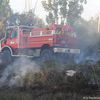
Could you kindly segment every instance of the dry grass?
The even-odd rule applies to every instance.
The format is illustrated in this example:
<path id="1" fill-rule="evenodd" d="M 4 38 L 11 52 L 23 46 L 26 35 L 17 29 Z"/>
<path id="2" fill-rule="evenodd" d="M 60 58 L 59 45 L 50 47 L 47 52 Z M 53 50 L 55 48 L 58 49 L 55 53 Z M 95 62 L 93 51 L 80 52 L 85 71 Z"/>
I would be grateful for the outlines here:
<path id="1" fill-rule="evenodd" d="M 90 78 L 95 78 L 95 80 L 97 80 L 96 78 L 99 77 L 100 73 L 99 75 L 100 70 L 99 65 L 100 67 L 100 62 L 98 62 L 95 64 L 86 63 L 82 65 L 76 64 L 69 64 L 63 65 L 56 62 L 51 61 L 49 62 L 45 62 L 45 63 L 41 65 L 41 69 L 40 72 L 34 74 L 30 73 L 27 73 L 25 77 L 26 78 L 23 78 L 24 83 L 23 87 L 18 88 L 14 89 L 10 89 L 8 90 L 6 89 L 0 90 L 0 100 L 83 100 L 83 96 L 87 95 L 92 96 L 97 95 L 93 93 L 96 93 L 95 89 L 92 90 L 91 87 L 88 87 L 88 83 L 90 80 Z M 70 77 L 71 76 L 66 76 L 66 70 L 70 70 L 71 69 L 76 70 L 77 72 L 74 76 Z M 94 70 L 95 72 L 95 77 L 94 74 Z"/>

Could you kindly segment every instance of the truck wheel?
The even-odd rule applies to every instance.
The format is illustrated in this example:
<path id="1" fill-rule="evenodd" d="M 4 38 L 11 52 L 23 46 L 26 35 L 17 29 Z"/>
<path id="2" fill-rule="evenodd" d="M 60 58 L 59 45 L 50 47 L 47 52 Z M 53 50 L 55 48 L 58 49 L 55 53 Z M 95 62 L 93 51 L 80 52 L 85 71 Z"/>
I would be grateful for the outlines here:
<path id="1" fill-rule="evenodd" d="M 4 50 L 3 53 L 2 57 L 3 61 L 3 63 L 7 65 L 11 63 L 12 62 L 12 58 L 11 54 L 9 50 Z"/>
<path id="2" fill-rule="evenodd" d="M 43 49 L 41 52 L 41 59 L 44 61 L 53 60 L 54 58 L 54 54 L 52 50 L 50 49 Z"/>

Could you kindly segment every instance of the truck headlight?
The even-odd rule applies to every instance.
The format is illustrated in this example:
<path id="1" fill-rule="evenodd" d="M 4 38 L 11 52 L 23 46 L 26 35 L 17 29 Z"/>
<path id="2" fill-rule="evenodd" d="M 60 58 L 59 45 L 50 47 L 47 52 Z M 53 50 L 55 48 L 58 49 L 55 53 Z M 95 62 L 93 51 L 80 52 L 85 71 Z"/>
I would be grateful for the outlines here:
<path id="1" fill-rule="evenodd" d="M 11 41 L 10 44 L 15 44 L 15 42 L 13 41 Z"/>

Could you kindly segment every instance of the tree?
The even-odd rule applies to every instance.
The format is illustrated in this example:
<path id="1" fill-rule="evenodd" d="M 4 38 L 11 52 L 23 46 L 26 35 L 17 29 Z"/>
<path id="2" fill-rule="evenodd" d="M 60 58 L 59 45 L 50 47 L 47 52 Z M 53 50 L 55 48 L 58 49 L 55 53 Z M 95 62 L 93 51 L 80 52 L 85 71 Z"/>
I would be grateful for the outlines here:
<path id="1" fill-rule="evenodd" d="M 39 18 L 35 15 L 34 14 L 34 13 L 30 11 L 31 12 L 25 13 L 21 13 L 23 14 L 16 13 L 11 16 L 9 20 L 10 25 L 23 25 L 34 26 L 43 27 L 44 25 L 44 24 L 43 20 Z"/>
<path id="2" fill-rule="evenodd" d="M 0 0 L 0 34 L 1 36 L 4 31 L 6 26 L 6 24 L 7 20 L 10 16 L 12 13 L 11 9 L 9 5 L 9 0 Z"/>
<path id="3" fill-rule="evenodd" d="M 54 0 L 53 2 L 52 0 L 47 0 L 47 2 L 46 1 L 42 1 L 42 4 L 46 11 L 48 11 L 48 16 L 46 16 L 46 21 L 47 21 L 47 23 L 51 23 L 58 20 L 58 14 L 57 14 L 58 13 L 58 0 Z M 47 2 L 49 2 L 47 3 Z"/>
<path id="4" fill-rule="evenodd" d="M 46 0 L 42 1 L 42 4 L 44 8 L 48 13 L 47 18 L 46 16 L 47 23 L 58 22 L 58 21 L 60 17 L 61 23 L 69 22 L 67 23 L 72 24 L 80 17 L 80 16 L 83 10 L 83 4 L 87 3 L 86 2 L 86 0 Z"/>

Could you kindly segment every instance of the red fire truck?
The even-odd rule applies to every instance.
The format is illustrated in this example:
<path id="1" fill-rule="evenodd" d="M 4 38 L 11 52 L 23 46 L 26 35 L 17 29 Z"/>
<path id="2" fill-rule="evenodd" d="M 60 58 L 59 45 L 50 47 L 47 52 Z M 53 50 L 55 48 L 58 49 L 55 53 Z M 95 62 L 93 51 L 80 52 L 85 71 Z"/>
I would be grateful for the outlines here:
<path id="1" fill-rule="evenodd" d="M 5 38 L 2 39 L 0 44 L 1 48 L 0 48 L 2 53 L 6 56 L 6 59 L 11 59 L 12 56 L 29 56 L 31 57 L 36 56 L 40 56 L 46 59 L 50 59 L 54 54 L 75 54 L 80 53 L 80 49 L 77 49 L 75 45 L 76 45 L 76 39 L 77 41 L 76 35 L 72 28 L 68 25 L 61 25 L 53 24 L 46 28 L 39 28 L 28 26 L 11 26 L 7 27 L 6 31 Z"/>

